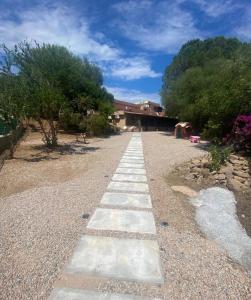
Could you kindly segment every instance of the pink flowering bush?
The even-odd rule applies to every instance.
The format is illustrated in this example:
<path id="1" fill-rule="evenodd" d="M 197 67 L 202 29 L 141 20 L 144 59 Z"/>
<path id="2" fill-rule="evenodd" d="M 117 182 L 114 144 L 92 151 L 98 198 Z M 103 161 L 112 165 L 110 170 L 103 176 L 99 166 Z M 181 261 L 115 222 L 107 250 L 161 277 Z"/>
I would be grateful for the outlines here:
<path id="1" fill-rule="evenodd" d="M 230 136 L 230 140 L 233 144 L 235 150 L 238 151 L 243 151 L 243 150 L 250 154 L 251 152 L 251 115 L 239 115 L 235 120 L 232 132 Z"/>

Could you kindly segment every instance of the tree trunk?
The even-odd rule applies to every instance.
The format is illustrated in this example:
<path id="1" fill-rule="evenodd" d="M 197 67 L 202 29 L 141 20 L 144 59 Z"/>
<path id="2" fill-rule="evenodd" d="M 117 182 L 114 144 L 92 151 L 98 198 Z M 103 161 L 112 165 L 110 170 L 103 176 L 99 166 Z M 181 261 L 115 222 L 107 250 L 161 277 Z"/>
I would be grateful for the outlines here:
<path id="1" fill-rule="evenodd" d="M 52 147 L 56 147 L 58 145 L 57 142 L 57 129 L 55 125 L 54 124 L 53 120 L 49 120 L 48 122 L 50 127 L 51 135 L 51 145 Z"/>
<path id="2" fill-rule="evenodd" d="M 50 146 L 50 138 L 45 129 L 44 126 L 43 122 L 41 118 L 38 118 L 37 120 L 39 124 L 42 131 L 43 136 L 43 140 L 46 144 L 49 148 Z"/>

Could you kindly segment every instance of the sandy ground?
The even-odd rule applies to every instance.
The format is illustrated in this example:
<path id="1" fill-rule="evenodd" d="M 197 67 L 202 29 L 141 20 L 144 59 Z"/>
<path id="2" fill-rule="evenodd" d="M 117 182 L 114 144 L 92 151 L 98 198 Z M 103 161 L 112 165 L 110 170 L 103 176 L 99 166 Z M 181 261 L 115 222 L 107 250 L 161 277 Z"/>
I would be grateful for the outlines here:
<path id="1" fill-rule="evenodd" d="M 7 161 L 0 174 L 0 299 L 46 299 L 60 275 L 65 264 L 69 259 L 80 236 L 86 232 L 86 221 L 81 217 L 83 213 L 92 213 L 99 204 L 108 184 L 129 141 L 131 134 L 125 134 L 105 139 L 93 139 L 87 146 L 76 142 L 73 136 L 64 136 L 64 145 L 57 153 L 48 153 L 39 147 L 38 137 L 34 133 L 18 149 L 15 160 Z M 146 164 L 161 252 L 161 261 L 165 282 L 161 287 L 113 280 L 100 280 L 84 277 L 81 282 L 74 282 L 77 287 L 98 289 L 104 291 L 135 294 L 166 299 L 251 299 L 251 281 L 245 270 L 231 261 L 215 242 L 207 240 L 199 231 L 193 219 L 193 210 L 186 200 L 173 193 L 166 179 L 174 164 L 180 163 L 202 154 L 202 150 L 186 141 L 175 139 L 160 132 L 142 134 Z M 159 227 L 160 221 L 167 221 L 169 226 L 165 228 Z"/>

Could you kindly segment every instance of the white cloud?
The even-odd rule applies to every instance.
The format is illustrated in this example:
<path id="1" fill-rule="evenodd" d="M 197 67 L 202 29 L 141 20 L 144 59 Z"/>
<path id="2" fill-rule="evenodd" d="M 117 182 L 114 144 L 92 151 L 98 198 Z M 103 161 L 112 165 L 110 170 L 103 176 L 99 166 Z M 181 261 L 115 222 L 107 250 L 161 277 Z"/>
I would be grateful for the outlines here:
<path id="1" fill-rule="evenodd" d="M 100 60 L 113 60 L 121 55 L 121 51 L 105 43 L 99 42 L 93 38 L 90 32 L 88 24 L 83 18 L 79 18 L 78 14 L 65 6 L 59 5 L 60 6 L 50 8 L 46 6 L 37 6 L 29 10 L 17 13 L 18 21 L 6 20 L 3 15 L 0 16 L 0 40 L 6 42 L 7 45 L 12 45 L 25 39 L 31 40 L 32 39 L 39 42 L 50 43 L 54 43 L 68 47 L 72 51 L 79 54 L 88 55 Z"/>
<path id="2" fill-rule="evenodd" d="M 65 46 L 76 54 L 87 56 L 92 60 L 100 64 L 104 69 L 107 75 L 119 78 L 125 80 L 129 80 L 138 79 L 144 77 L 149 77 L 153 78 L 161 75 L 153 71 L 149 61 L 142 57 L 130 58 L 126 57 L 121 49 L 114 47 L 107 43 L 105 35 L 101 32 L 91 32 L 89 25 L 86 19 L 75 11 L 65 6 L 61 5 L 50 7 L 44 5 L 40 5 L 25 11 L 15 11 L 18 21 L 11 20 L 0 13 L 0 40 L 10 46 L 26 39 L 31 40 L 35 40 L 38 42 L 56 44 Z"/>
<path id="3" fill-rule="evenodd" d="M 150 63 L 148 60 L 142 57 L 132 57 L 134 58 L 119 59 L 114 62 L 110 67 L 110 70 L 108 70 L 108 74 L 114 77 L 115 77 L 126 80 L 130 80 L 139 79 L 145 77 L 154 78 L 159 77 L 163 74 L 156 72 L 152 70 Z"/>
<path id="4" fill-rule="evenodd" d="M 240 19 L 239 25 L 233 30 L 233 34 L 244 40 L 251 42 L 251 21 L 250 23 L 251 17 L 251 3 L 250 5 L 246 7 L 244 16 L 243 17 L 241 21 Z"/>
<path id="5" fill-rule="evenodd" d="M 194 23 L 194 20 L 190 12 L 183 10 L 180 5 L 185 0 L 167 1 L 160 1 L 158 2 L 150 0 L 141 0 L 137 1 L 123 1 L 118 3 L 113 6 L 113 9 L 117 12 L 118 16 L 115 22 L 116 25 L 126 37 L 138 43 L 143 49 L 151 50 L 164 51 L 170 53 L 176 53 L 180 46 L 188 40 L 196 38 L 201 38 L 202 36 L 201 32 L 197 29 Z"/>
<path id="6" fill-rule="evenodd" d="M 137 90 L 133 89 L 129 89 L 116 87 L 106 86 L 107 90 L 114 95 L 115 99 L 120 100 L 132 102 L 134 103 L 140 101 L 145 100 L 149 100 L 151 101 L 160 103 L 160 95 L 157 93 L 147 93 Z"/>
<path id="7" fill-rule="evenodd" d="M 235 3 L 231 0 L 210 0 L 212 1 L 204 0 L 191 0 L 195 3 L 199 5 L 202 10 L 203 11 L 210 17 L 215 17 L 213 18 L 219 17 L 232 11 L 236 10 L 239 6 L 239 4 L 235 2 Z"/>

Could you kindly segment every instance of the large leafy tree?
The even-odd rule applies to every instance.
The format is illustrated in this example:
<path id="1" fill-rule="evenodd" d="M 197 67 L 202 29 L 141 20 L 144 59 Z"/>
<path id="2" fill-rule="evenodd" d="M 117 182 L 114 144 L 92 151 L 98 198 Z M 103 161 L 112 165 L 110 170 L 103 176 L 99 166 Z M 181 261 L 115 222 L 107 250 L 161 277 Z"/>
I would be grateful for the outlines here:
<path id="1" fill-rule="evenodd" d="M 251 44 L 243 43 L 235 39 L 226 39 L 221 37 L 213 39 L 209 39 L 204 41 L 196 40 L 189 42 L 183 46 L 171 65 L 167 67 L 163 78 L 162 99 L 169 115 L 173 115 L 177 116 L 182 120 L 190 120 L 196 128 L 210 138 L 214 137 L 219 138 L 223 136 L 230 131 L 234 120 L 238 114 L 251 112 Z"/>
<path id="2" fill-rule="evenodd" d="M 57 145 L 57 133 L 60 116 L 67 111 L 73 114 L 86 115 L 89 109 L 98 109 L 103 102 L 111 106 L 112 96 L 102 87 L 103 81 L 102 73 L 98 67 L 90 62 L 86 59 L 82 59 L 68 51 L 65 47 L 54 45 L 40 45 L 36 43 L 31 44 L 24 42 L 17 45 L 10 50 L 4 46 L 2 48 L 5 54 L 3 58 L 10 58 L 3 61 L 2 68 L 2 77 L 6 78 L 8 82 L 15 80 L 17 83 L 15 91 L 23 91 L 23 97 L 16 95 L 10 99 L 9 114 L 14 115 L 14 107 L 20 107 L 24 116 L 37 120 L 40 125 L 43 134 L 43 138 L 48 146 L 53 147 Z M 10 90 L 7 87 L 0 92 L 6 100 L 5 94 L 11 95 Z"/>

